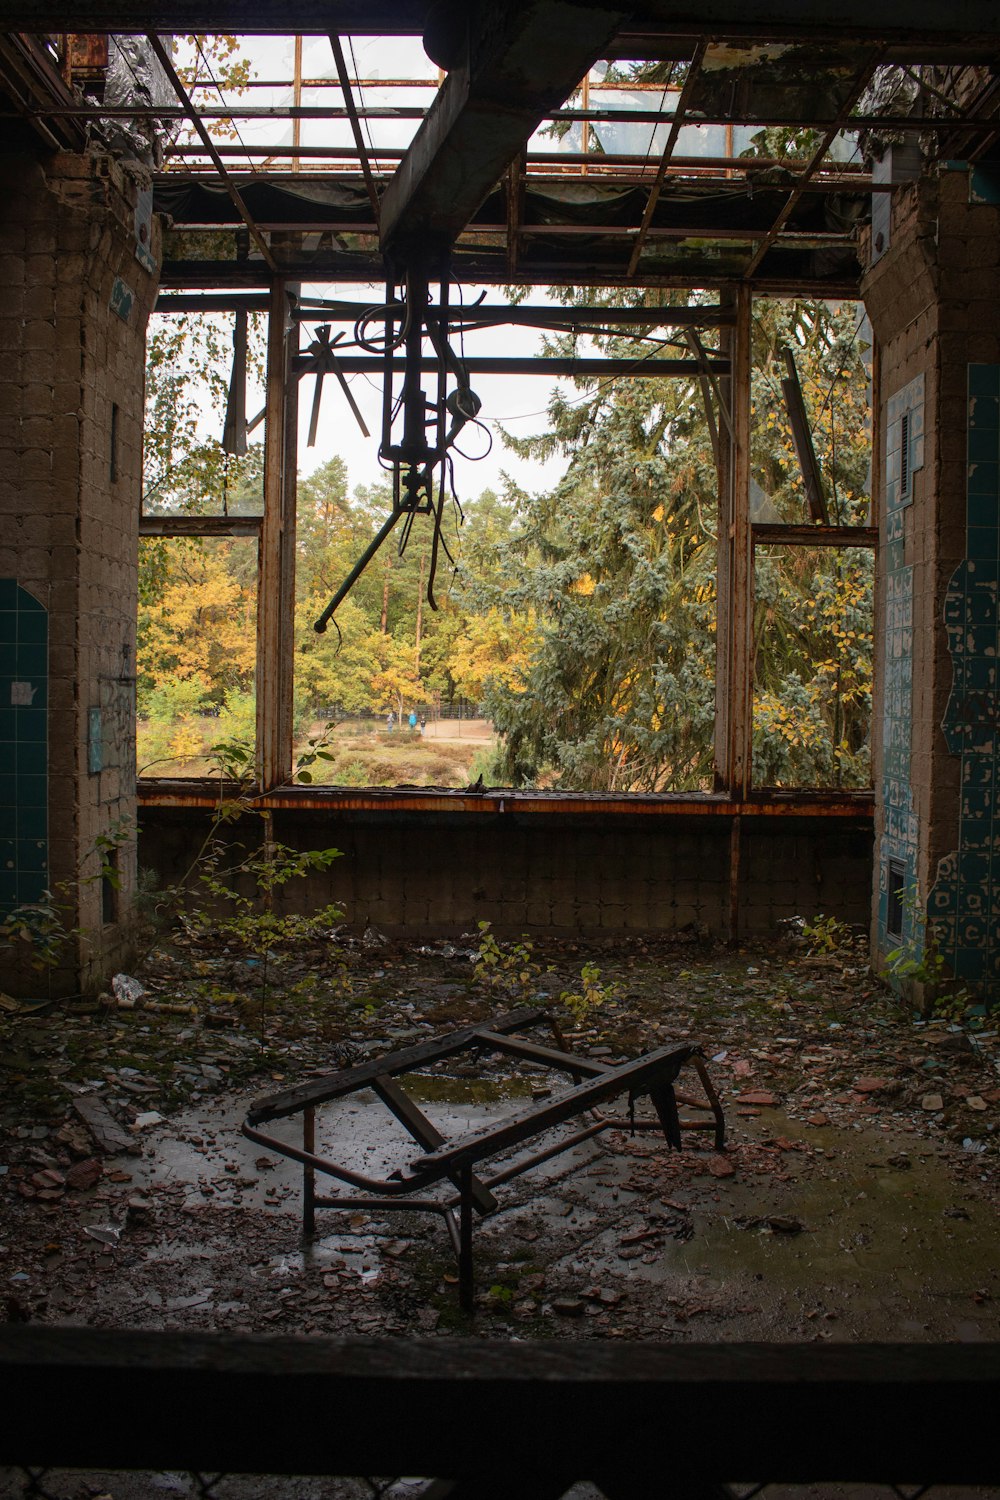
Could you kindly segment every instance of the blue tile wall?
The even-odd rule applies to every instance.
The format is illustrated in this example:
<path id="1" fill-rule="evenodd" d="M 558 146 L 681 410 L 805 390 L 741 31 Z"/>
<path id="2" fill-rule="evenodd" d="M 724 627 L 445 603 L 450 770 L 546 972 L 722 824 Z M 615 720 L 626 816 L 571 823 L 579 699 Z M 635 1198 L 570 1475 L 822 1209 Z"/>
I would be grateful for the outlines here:
<path id="1" fill-rule="evenodd" d="M 887 934 L 889 876 L 889 859 L 896 861 L 904 868 L 904 889 L 913 890 L 916 876 L 917 818 L 913 803 L 911 781 L 913 646 L 913 570 L 904 560 L 904 515 L 912 500 L 912 484 L 905 493 L 902 487 L 904 424 L 907 435 L 906 469 L 911 476 L 924 462 L 924 379 L 923 374 L 894 394 L 887 403 L 885 476 L 886 520 L 883 548 L 886 565 L 886 612 L 884 642 L 882 724 L 883 739 L 882 786 L 884 824 L 879 853 L 879 895 L 877 921 L 880 951 L 884 952 L 900 944 L 900 936 Z M 919 945 L 923 932 L 908 905 L 903 914 L 903 942 Z"/>
<path id="2" fill-rule="evenodd" d="M 1000 619 L 1000 364 L 975 364 L 968 371 L 967 557 L 953 575 L 945 599 L 944 620 L 953 673 L 952 687 L 942 727 L 949 750 L 961 759 L 961 782 L 958 848 L 939 861 L 937 878 L 929 896 L 928 917 L 942 954 L 955 974 L 991 999 L 1000 999 L 1000 817 L 997 813 L 997 790 L 1000 785 L 1000 748 L 997 737 L 997 714 L 1000 692 L 997 676 Z"/>
<path id="3" fill-rule="evenodd" d="M 14 580 L 0 578 L 0 914 L 19 904 L 39 900 L 48 886 L 48 767 L 47 758 L 48 658 L 48 615 L 43 606 Z"/>

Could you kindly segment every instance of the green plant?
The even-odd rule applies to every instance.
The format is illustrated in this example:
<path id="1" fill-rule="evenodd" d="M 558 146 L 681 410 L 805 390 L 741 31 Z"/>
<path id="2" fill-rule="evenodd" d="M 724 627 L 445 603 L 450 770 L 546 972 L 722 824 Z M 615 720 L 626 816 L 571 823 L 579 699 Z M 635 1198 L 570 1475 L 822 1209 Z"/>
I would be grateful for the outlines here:
<path id="1" fill-rule="evenodd" d="M 801 929 L 811 954 L 824 954 L 853 945 L 853 935 L 849 926 L 834 917 L 818 914 L 811 923 L 804 922 Z"/>
<path id="2" fill-rule="evenodd" d="M 599 1008 L 616 995 L 618 986 L 613 983 L 601 984 L 601 970 L 595 965 L 586 962 L 581 969 L 581 989 L 575 992 L 563 991 L 560 995 L 560 1001 L 570 1012 L 576 1025 L 583 1025 L 594 1010 Z"/>
<path id="3" fill-rule="evenodd" d="M 491 1004 L 498 995 L 509 1000 L 517 999 L 525 1003 L 535 998 L 539 978 L 543 972 L 542 966 L 533 957 L 533 945 L 525 939 L 518 943 L 499 942 L 492 930 L 492 924 L 487 920 L 479 920 L 477 926 L 480 936 L 474 969 L 475 978 L 487 986 Z"/>
<path id="4" fill-rule="evenodd" d="M 65 945 L 74 937 L 79 935 L 79 929 L 71 929 L 66 924 L 67 906 L 58 902 L 52 892 L 45 890 L 37 902 L 21 903 L 8 913 L 0 923 L 0 943 L 5 945 L 26 944 L 30 967 L 37 973 L 51 977 L 51 972 L 58 964 Z"/>
<path id="5" fill-rule="evenodd" d="M 938 935 L 928 919 L 920 898 L 919 887 L 914 883 L 902 896 L 904 934 L 898 946 L 886 953 L 880 977 L 896 989 L 917 985 L 924 987 L 936 1013 L 949 1019 L 957 1019 L 964 1013 L 973 998 L 966 987 L 957 985 L 946 961 L 940 951 Z"/>
<path id="6" fill-rule="evenodd" d="M 261 1048 L 266 1045 L 266 1020 L 272 967 L 279 948 L 315 941 L 344 916 L 342 910 L 331 903 L 309 914 L 276 912 L 274 900 L 290 882 L 328 868 L 341 852 L 333 848 L 299 851 L 271 839 L 269 819 L 261 847 L 250 851 L 217 836 L 204 852 L 197 880 L 201 892 L 208 898 L 209 906 L 188 913 L 197 926 L 237 943 L 250 953 L 259 970 L 258 993 Z M 338 963 L 334 985 L 345 989 L 350 987 L 345 963 Z M 231 856 L 243 854 L 231 863 Z"/>
<path id="7" fill-rule="evenodd" d="M 119 850 L 134 839 L 134 825 L 122 818 L 111 825 L 106 833 L 99 834 L 81 860 L 77 880 L 60 881 L 54 890 L 43 890 L 38 901 L 18 904 L 0 920 L 0 946 L 25 945 L 29 965 L 34 972 L 45 975 L 50 993 L 53 972 L 58 967 L 67 945 L 85 936 L 85 928 L 70 925 L 70 915 L 74 909 L 73 891 L 105 880 L 116 890 L 121 887 L 118 859 Z M 85 874 L 96 856 L 97 866 Z"/>

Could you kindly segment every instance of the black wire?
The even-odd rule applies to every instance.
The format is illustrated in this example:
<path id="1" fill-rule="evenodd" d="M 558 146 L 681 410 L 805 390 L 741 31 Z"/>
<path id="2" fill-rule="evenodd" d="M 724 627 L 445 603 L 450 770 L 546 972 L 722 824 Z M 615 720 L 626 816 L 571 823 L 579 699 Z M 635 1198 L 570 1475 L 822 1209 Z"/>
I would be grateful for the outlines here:
<path id="1" fill-rule="evenodd" d="M 195 43 L 198 54 L 205 66 L 210 80 L 216 91 L 223 106 L 228 108 L 228 102 L 212 70 L 211 65 L 203 50 L 200 40 L 196 36 Z M 234 118 L 230 117 L 230 123 L 242 148 L 247 156 L 248 166 L 251 173 L 257 173 L 258 170 L 253 161 Z"/>
<path id="2" fill-rule="evenodd" d="M 482 461 L 489 456 L 494 444 L 493 437 L 485 423 L 476 418 L 469 419 L 469 424 L 479 428 L 486 434 L 488 445 L 484 453 L 477 455 L 470 455 L 460 448 L 456 441 L 451 444 L 453 451 L 468 461 L 475 462 Z"/>
<path id="3" fill-rule="evenodd" d="M 364 102 L 363 91 L 360 85 L 359 72 L 353 45 L 353 37 L 348 35 L 347 39 L 354 71 L 353 83 L 357 92 L 359 104 L 364 108 Z M 372 139 L 369 121 L 367 115 L 362 116 L 365 132 L 368 137 L 369 151 L 372 157 L 377 157 L 377 152 Z"/>

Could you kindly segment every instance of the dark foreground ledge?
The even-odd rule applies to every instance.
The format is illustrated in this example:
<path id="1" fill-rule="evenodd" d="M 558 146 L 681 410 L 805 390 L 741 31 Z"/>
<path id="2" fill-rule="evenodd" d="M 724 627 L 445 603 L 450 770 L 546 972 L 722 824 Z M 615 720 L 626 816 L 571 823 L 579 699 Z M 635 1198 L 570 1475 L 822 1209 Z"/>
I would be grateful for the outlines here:
<path id="1" fill-rule="evenodd" d="M 992 1420 L 1000 1375 L 1000 1345 L 670 1345 L 648 1343 L 355 1340 L 11 1326 L 0 1330 L 0 1367 L 8 1419 L 0 1424 L 0 1463 L 100 1469 L 179 1469 L 282 1474 L 413 1474 L 459 1478 L 489 1472 L 494 1480 L 544 1476 L 662 1486 L 730 1480 L 993 1483 L 1000 1469 Z"/>

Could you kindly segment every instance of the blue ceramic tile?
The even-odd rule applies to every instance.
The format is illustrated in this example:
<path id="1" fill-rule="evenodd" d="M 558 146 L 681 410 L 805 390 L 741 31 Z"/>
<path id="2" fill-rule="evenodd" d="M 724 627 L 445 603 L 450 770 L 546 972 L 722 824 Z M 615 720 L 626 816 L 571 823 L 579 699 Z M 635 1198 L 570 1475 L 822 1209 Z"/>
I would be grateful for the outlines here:
<path id="1" fill-rule="evenodd" d="M 17 887 L 17 899 L 19 904 L 37 903 L 43 899 L 48 888 L 48 875 L 44 869 L 34 872 L 23 868 L 18 872 Z"/>
<path id="2" fill-rule="evenodd" d="M 995 396 L 1000 395 L 1000 367 L 992 364 L 970 364 L 968 375 L 968 390 L 970 396 Z"/>
<path id="3" fill-rule="evenodd" d="M 970 414 L 969 418 L 970 428 L 977 431 L 985 429 L 997 429 L 1000 425 L 1000 402 L 996 397 L 974 397 L 970 402 Z"/>
<path id="4" fill-rule="evenodd" d="M 28 644 L 46 644 L 48 637 L 48 619 L 47 614 L 22 610 L 18 613 L 17 626 L 17 637 L 19 645 Z"/>
<path id="5" fill-rule="evenodd" d="M 19 874 L 26 871 L 35 872 L 46 870 L 48 854 L 47 845 L 45 839 L 33 840 L 18 840 L 18 862 L 17 866 Z"/>
<path id="6" fill-rule="evenodd" d="M 44 710 L 22 708 L 16 711 L 17 715 L 16 736 L 18 744 L 44 744 L 47 738 L 47 717 Z"/>
<path id="7" fill-rule="evenodd" d="M 47 839 L 47 811 L 43 808 L 21 806 L 16 810 L 16 836 L 21 840 L 29 840 L 34 841 Z"/>
<path id="8" fill-rule="evenodd" d="M 998 483 L 1000 483 L 1000 468 L 996 462 L 975 461 L 969 465 L 968 476 L 968 495 L 987 495 L 996 497 L 998 493 Z"/>
<path id="9" fill-rule="evenodd" d="M 970 462 L 990 462 L 994 463 L 998 461 L 998 436 L 996 428 L 980 430 L 978 426 L 969 430 L 967 438 L 967 446 L 968 458 Z"/>
<path id="10" fill-rule="evenodd" d="M 16 779 L 18 805 L 31 808 L 35 807 L 46 809 L 48 798 L 48 781 L 45 774 L 21 770 Z"/>
<path id="11" fill-rule="evenodd" d="M 996 527 L 992 526 L 974 527 L 970 526 L 967 535 L 967 552 L 970 560 L 995 560 L 1000 554 L 1000 541 Z"/>
<path id="12" fill-rule="evenodd" d="M 39 643 L 23 643 L 19 641 L 17 649 L 17 664 L 16 669 L 19 676 L 26 679 L 43 678 L 47 671 L 47 646 Z"/>

